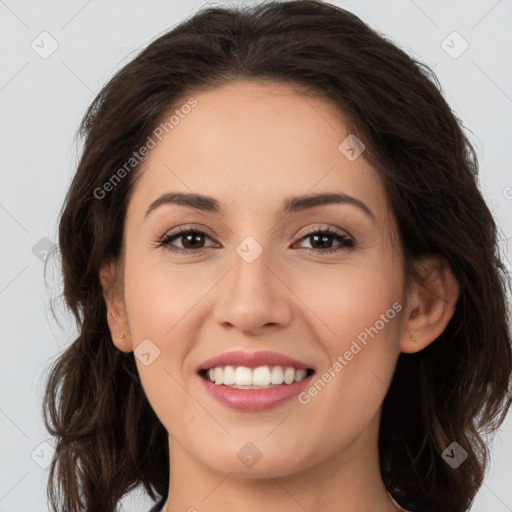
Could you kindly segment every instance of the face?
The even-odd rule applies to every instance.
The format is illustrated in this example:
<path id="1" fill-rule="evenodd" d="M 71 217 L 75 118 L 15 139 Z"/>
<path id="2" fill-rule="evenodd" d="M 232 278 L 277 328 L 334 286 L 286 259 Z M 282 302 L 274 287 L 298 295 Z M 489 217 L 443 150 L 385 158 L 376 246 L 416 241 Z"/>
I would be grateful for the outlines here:
<path id="1" fill-rule="evenodd" d="M 128 337 L 115 343 L 123 351 L 135 350 L 135 359 L 148 400 L 182 454 L 213 470 L 249 478 L 287 475 L 337 457 L 359 457 L 366 451 L 375 449 L 380 409 L 395 367 L 404 326 L 402 260 L 396 243 L 397 228 L 383 184 L 373 166 L 342 143 L 350 133 L 340 115 L 325 101 L 304 96 L 286 85 L 235 82 L 212 91 L 193 94 L 197 103 L 152 150 L 132 193 L 126 217 L 123 248 L 122 303 L 116 320 Z M 215 201 L 196 201 L 195 206 L 170 201 L 170 193 L 206 195 Z M 339 194 L 339 202 L 289 201 L 322 194 Z M 234 389 L 227 384 L 235 378 L 238 386 L 251 382 L 259 384 L 257 388 Z M 298 382 L 271 385 L 284 378 Z M 210 372 L 218 384 L 208 381 L 210 367 L 218 367 Z M 226 358 L 213 363 L 207 361 L 223 354 Z M 261 457 L 253 466 L 247 456 Z"/>

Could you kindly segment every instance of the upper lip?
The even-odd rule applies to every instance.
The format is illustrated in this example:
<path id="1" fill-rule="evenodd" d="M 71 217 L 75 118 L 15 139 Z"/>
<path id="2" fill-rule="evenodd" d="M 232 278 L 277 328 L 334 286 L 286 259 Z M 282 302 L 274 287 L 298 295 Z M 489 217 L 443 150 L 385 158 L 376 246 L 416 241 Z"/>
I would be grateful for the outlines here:
<path id="1" fill-rule="evenodd" d="M 246 352 L 237 350 L 225 352 L 204 362 L 199 366 L 198 371 L 208 370 L 215 367 L 226 366 L 244 366 L 253 369 L 262 366 L 276 366 L 291 367 L 297 369 L 313 369 L 311 365 L 277 352 L 269 351 Z"/>

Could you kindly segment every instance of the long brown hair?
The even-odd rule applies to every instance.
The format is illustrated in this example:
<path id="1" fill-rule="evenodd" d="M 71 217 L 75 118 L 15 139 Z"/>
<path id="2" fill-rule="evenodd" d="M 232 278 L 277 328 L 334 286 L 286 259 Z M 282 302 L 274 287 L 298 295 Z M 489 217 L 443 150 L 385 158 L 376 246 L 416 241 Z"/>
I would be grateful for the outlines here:
<path id="1" fill-rule="evenodd" d="M 512 360 L 505 291 L 506 279 L 499 253 L 496 224 L 477 187 L 477 158 L 460 122 L 443 97 L 438 80 L 428 67 L 412 58 L 349 12 L 320 0 L 273 1 L 250 7 L 207 7 L 152 42 L 104 86 L 86 112 L 79 131 L 84 143 L 81 158 L 61 212 L 59 234 L 65 301 L 78 322 L 79 335 L 51 366 L 42 409 L 46 428 L 58 441 L 50 470 L 47 490 L 53 511 L 112 512 L 123 495 L 142 484 L 153 500 L 168 493 L 169 462 L 167 432 L 146 400 L 132 354 L 121 353 L 112 343 L 99 276 L 101 263 L 119 257 L 126 209 L 140 161 L 100 199 L 98 191 L 143 145 L 164 116 L 188 94 L 212 88 L 232 80 L 268 80 L 289 84 L 331 101 L 348 118 L 351 129 L 367 146 L 364 154 L 383 176 L 397 218 L 407 280 L 415 278 L 413 263 L 428 254 L 446 258 L 459 284 L 460 294 L 454 315 L 440 337 L 417 354 L 400 354 L 394 377 L 384 402 L 379 439 L 380 468 L 386 488 L 402 506 L 412 511 L 459 512 L 468 510 L 483 480 L 489 452 L 483 434 L 492 433 L 502 424 L 511 402 L 509 391 Z M 467 460 L 455 470 L 440 455 L 454 441 L 468 453 Z"/>

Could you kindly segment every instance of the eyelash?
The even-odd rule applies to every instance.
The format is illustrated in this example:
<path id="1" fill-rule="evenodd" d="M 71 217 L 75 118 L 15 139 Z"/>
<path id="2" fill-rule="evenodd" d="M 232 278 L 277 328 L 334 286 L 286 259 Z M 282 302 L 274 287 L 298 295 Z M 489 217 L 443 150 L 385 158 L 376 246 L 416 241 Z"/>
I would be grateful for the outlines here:
<path id="1" fill-rule="evenodd" d="M 335 248 L 325 249 L 305 249 L 312 254 L 321 254 L 334 253 L 343 250 L 352 250 L 355 246 L 355 241 L 344 234 L 344 233 L 328 228 L 312 231 L 302 236 L 299 241 L 301 241 L 318 234 L 325 235 L 329 235 L 341 242 L 341 245 Z M 171 246 L 171 242 L 188 234 L 195 235 L 204 235 L 209 238 L 210 238 L 206 233 L 195 228 L 185 227 L 178 229 L 172 233 L 166 234 L 162 237 L 158 239 L 156 247 L 158 248 L 162 247 L 172 252 L 181 253 L 196 253 L 209 248 L 210 247 L 205 247 L 197 249 L 184 249 Z"/>

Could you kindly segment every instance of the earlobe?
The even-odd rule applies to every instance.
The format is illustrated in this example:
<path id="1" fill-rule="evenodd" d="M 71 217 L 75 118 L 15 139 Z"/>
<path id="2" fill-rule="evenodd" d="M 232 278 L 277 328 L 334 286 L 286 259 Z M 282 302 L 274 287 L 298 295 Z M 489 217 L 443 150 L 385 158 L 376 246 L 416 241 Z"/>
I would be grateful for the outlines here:
<path id="1" fill-rule="evenodd" d="M 119 270 L 115 262 L 108 262 L 100 269 L 100 280 L 107 311 L 107 321 L 114 345 L 120 350 L 124 352 L 131 352 L 133 349 L 129 332 L 118 274 Z"/>
<path id="2" fill-rule="evenodd" d="M 449 265 L 444 259 L 432 257 L 422 261 L 418 270 L 422 279 L 414 283 L 408 302 L 406 323 L 400 346 L 400 350 L 405 353 L 414 353 L 420 351 L 438 338 L 445 329 L 454 313 L 459 294 L 459 285 Z"/>

